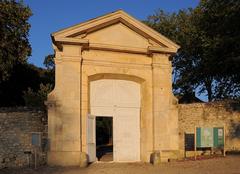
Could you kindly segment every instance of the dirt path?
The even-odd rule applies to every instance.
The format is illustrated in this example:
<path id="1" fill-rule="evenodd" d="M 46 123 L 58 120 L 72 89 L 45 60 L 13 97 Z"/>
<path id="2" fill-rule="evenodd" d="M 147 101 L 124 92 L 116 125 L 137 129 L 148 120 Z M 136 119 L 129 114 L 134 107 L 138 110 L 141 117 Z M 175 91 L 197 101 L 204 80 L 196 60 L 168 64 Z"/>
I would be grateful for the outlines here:
<path id="1" fill-rule="evenodd" d="M 229 156 L 224 158 L 210 159 L 198 161 L 173 162 L 162 164 L 158 166 L 154 166 L 150 164 L 142 163 L 95 163 L 86 168 L 70 167 L 42 167 L 37 170 L 27 169 L 17 169 L 19 170 L 8 169 L 0 170 L 0 174 L 17 174 L 21 173 L 26 174 L 81 174 L 156 174 L 154 173 L 161 174 L 159 173 L 168 174 L 240 174 L 240 156 Z"/>

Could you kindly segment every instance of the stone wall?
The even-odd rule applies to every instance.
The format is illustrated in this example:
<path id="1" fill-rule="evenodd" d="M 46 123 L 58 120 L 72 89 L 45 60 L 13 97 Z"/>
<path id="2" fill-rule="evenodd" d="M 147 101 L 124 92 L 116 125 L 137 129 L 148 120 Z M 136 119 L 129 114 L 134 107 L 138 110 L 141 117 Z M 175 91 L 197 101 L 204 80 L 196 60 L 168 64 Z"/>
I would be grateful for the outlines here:
<path id="1" fill-rule="evenodd" d="M 37 165 L 45 163 L 46 159 L 46 153 L 47 149 L 46 145 L 47 135 L 47 120 L 45 112 L 33 109 L 21 108 L 0 108 L 0 168 L 11 167 L 17 167 L 30 165 L 34 165 L 34 146 L 32 146 L 32 132 L 41 132 L 42 137 L 41 146 L 38 150 L 37 157 Z M 31 152 L 31 154 L 26 154 L 29 153 Z"/>
<path id="2" fill-rule="evenodd" d="M 179 105 L 179 124 L 180 148 L 182 156 L 184 152 L 184 133 L 194 133 L 194 127 L 220 127 L 225 126 L 226 138 L 226 142 L 225 146 L 227 151 L 240 151 L 240 105 L 236 103 L 227 102 L 229 103 L 207 103 L 187 104 L 183 104 Z"/>
<path id="3" fill-rule="evenodd" d="M 46 163 L 47 141 L 47 117 L 45 112 L 39 110 L 23 108 L 0 108 L 0 169 L 6 167 L 16 167 L 27 166 L 30 161 L 30 165 L 34 165 L 34 146 L 32 146 L 32 133 L 36 132 L 40 132 L 42 136 L 41 146 L 38 150 L 37 161 L 38 165 Z M 215 127 L 225 126 L 226 136 L 226 151 L 240 151 L 240 107 L 238 104 L 230 103 L 226 104 L 222 103 L 199 103 L 195 104 L 179 104 L 179 124 L 180 150 L 182 157 L 184 154 L 184 133 L 194 133 L 194 127 Z M 28 156 L 27 151 L 32 153 L 31 154 L 28 162 Z"/>

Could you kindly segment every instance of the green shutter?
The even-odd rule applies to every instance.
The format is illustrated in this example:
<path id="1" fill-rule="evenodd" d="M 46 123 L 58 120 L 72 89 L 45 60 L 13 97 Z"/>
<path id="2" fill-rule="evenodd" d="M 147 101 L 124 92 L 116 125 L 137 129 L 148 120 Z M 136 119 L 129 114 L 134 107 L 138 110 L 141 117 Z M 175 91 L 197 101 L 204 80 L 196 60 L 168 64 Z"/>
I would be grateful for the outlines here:
<path id="1" fill-rule="evenodd" d="M 218 128 L 214 128 L 214 147 L 218 147 Z"/>
<path id="2" fill-rule="evenodd" d="M 197 138 L 196 137 L 197 144 L 196 142 L 196 147 L 201 147 L 201 128 L 198 127 L 196 130 L 196 134 Z"/>
<path id="3" fill-rule="evenodd" d="M 224 146 L 224 129 L 222 128 L 214 128 L 214 147 L 219 148 Z"/>

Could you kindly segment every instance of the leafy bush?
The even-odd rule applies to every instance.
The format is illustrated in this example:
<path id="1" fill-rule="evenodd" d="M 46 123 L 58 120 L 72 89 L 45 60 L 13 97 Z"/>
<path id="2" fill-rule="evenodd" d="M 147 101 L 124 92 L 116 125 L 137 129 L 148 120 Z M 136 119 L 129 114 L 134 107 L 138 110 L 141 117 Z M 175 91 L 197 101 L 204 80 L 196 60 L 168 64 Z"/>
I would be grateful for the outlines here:
<path id="1" fill-rule="evenodd" d="M 44 85 L 44 84 L 41 83 L 40 86 L 39 90 L 35 92 L 33 89 L 29 88 L 28 89 L 27 91 L 24 91 L 24 95 L 23 96 L 25 103 L 26 106 L 30 107 L 34 107 L 45 108 L 44 101 L 48 100 L 47 99 L 47 95 L 52 91 L 53 87 L 53 85 L 49 84 Z"/>

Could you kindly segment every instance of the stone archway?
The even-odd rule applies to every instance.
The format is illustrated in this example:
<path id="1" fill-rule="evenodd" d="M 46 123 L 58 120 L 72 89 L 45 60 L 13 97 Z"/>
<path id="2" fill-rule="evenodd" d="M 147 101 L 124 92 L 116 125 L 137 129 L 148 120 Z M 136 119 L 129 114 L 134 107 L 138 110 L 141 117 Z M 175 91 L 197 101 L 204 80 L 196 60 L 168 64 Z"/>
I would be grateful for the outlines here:
<path id="1" fill-rule="evenodd" d="M 113 117 L 113 161 L 140 161 L 140 104 L 141 106 L 140 84 L 133 81 L 116 79 L 99 79 L 101 80 L 90 81 L 90 114 L 95 117 L 100 116 L 104 116 Z M 89 152 L 89 155 L 94 154 L 94 153 Z M 94 160 L 94 157 L 90 158 Z"/>

